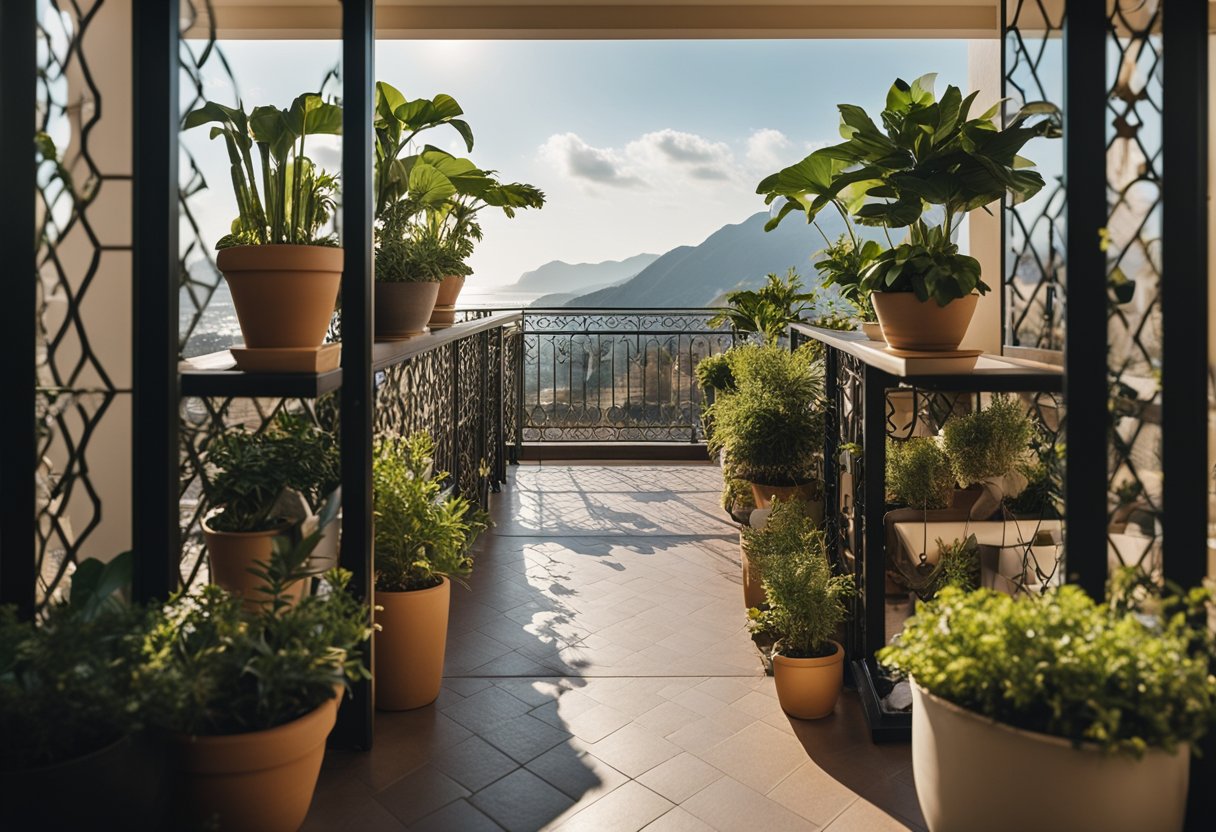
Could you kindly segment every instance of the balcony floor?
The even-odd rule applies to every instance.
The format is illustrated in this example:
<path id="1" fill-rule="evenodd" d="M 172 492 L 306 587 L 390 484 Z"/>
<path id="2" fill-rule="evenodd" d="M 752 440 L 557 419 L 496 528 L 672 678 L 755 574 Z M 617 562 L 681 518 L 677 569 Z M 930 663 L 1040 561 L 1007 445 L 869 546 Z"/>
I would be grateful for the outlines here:
<path id="1" fill-rule="evenodd" d="M 469 591 L 454 587 L 443 693 L 435 705 L 412 712 L 377 714 L 375 749 L 366 754 L 329 753 L 305 830 L 595 830 L 876 830 L 922 828 L 906 745 L 873 746 L 856 695 L 846 690 L 832 718 L 805 723 L 785 716 L 746 629 L 736 530 L 719 507 L 720 472 L 710 465 L 543 465 L 515 467 L 493 506 L 496 527 L 482 538 Z"/>

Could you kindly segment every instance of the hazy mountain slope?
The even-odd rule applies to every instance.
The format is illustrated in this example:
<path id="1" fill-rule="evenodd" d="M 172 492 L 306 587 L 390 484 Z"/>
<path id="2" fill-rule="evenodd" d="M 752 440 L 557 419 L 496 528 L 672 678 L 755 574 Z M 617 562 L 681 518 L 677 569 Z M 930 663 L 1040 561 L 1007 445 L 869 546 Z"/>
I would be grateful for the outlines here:
<path id="1" fill-rule="evenodd" d="M 698 245 L 678 247 L 661 256 L 634 277 L 618 285 L 585 294 L 568 302 L 567 306 L 610 307 L 698 307 L 707 305 L 724 292 L 738 287 L 759 285 L 770 272 L 783 273 L 793 265 L 813 283 L 810 256 L 824 246 L 823 236 L 794 214 L 773 232 L 763 232 L 768 213 L 757 213 L 741 223 L 724 226 Z M 819 223 L 830 238 L 842 231 L 840 220 L 823 212 Z"/>
<path id="2" fill-rule="evenodd" d="M 522 275 L 514 285 L 505 288 L 511 291 L 549 293 L 586 292 L 623 281 L 637 274 L 657 259 L 660 255 L 644 253 L 623 260 L 572 264 L 561 261 L 552 261 Z"/>

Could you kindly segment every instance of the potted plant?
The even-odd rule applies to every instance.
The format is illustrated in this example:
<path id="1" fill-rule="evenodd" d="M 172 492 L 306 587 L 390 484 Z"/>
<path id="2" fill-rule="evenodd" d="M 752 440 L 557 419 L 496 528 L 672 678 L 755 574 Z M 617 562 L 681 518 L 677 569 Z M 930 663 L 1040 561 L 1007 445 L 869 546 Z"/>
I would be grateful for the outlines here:
<path id="1" fill-rule="evenodd" d="M 434 309 L 443 276 L 457 264 L 445 249 L 441 240 L 425 225 L 413 221 L 410 209 L 404 202 L 389 210 L 378 229 L 375 253 L 376 295 L 374 322 L 376 340 L 403 340 L 423 334 Z"/>
<path id="2" fill-rule="evenodd" d="M 752 560 L 759 563 L 768 610 L 752 609 L 749 613 L 753 630 L 776 636 L 773 653 L 773 674 L 780 704 L 786 713 L 798 719 L 819 719 L 832 713 L 843 683 L 844 648 L 832 638 L 847 615 L 846 603 L 856 591 L 850 575 L 834 575 L 826 557 L 824 536 L 807 515 L 795 515 L 786 520 L 779 517 L 786 510 L 779 500 L 772 509 L 782 525 L 780 533 L 771 538 L 763 553 L 758 549 L 751 551 Z"/>
<path id="3" fill-rule="evenodd" d="M 1019 466 L 1027 456 L 1034 428 L 1025 410 L 1016 399 L 998 395 L 993 397 L 988 407 L 966 414 L 954 416 L 945 423 L 942 432 L 944 449 L 958 484 L 964 487 L 980 486 L 981 494 L 970 510 L 971 518 L 986 519 L 998 510 L 1006 497 L 1016 497 L 1029 483 Z"/>
<path id="4" fill-rule="evenodd" d="M 772 501 L 770 508 L 754 510 L 748 524 L 741 529 L 740 544 L 744 599 L 746 608 L 762 608 L 766 602 L 763 581 L 762 564 L 775 557 L 783 557 L 784 553 L 802 544 L 809 532 L 818 527 L 818 522 L 805 502 L 794 500 L 782 500 L 778 498 Z"/>
<path id="5" fill-rule="evenodd" d="M 842 143 L 813 152 L 804 160 L 764 179 L 757 188 L 769 204 L 780 198 L 782 206 L 766 227 L 772 229 L 790 212 L 800 211 L 812 222 L 819 212 L 831 204 L 847 222 L 890 229 L 908 229 L 905 239 L 878 254 L 862 274 L 860 286 L 869 292 L 886 341 L 892 347 L 905 350 L 957 350 L 974 313 L 977 297 L 990 289 L 981 278 L 979 261 L 962 253 L 954 240 L 960 222 L 967 212 L 992 205 L 1008 193 L 1015 205 L 1035 195 L 1044 186 L 1042 176 L 1028 169 L 1033 163 L 1017 155 L 1030 138 L 1059 135 L 1059 110 L 1046 102 L 1028 103 L 1001 129 L 994 122 L 1000 103 L 974 119 L 969 113 L 978 91 L 964 97 L 956 86 L 948 86 L 939 102 L 933 92 L 935 74 L 926 75 L 909 84 L 898 78 L 888 92 L 880 129 L 861 106 L 840 104 Z"/>
<path id="6" fill-rule="evenodd" d="M 155 827 L 160 810 L 161 768 L 152 748 L 138 740 L 142 714 L 133 704 L 139 697 L 132 673 L 139 651 L 143 611 L 123 603 L 117 593 L 129 586 L 132 565 L 129 551 L 104 564 L 94 559 L 82 560 L 71 575 L 67 601 L 48 604 L 39 620 L 19 620 L 13 607 L 0 607 L 0 749 L 0 829 L 113 829 L 129 827 L 135 817 Z"/>
<path id="7" fill-rule="evenodd" d="M 903 441 L 887 437 L 885 487 L 888 501 L 924 511 L 951 508 L 956 482 L 949 456 L 935 437 L 911 437 Z"/>
<path id="8" fill-rule="evenodd" d="M 279 537 L 265 571 L 270 602 L 250 610 L 218 587 L 206 586 L 199 595 L 181 595 L 153 614 L 145 641 L 138 675 L 149 724 L 166 738 L 170 761 L 177 828 L 211 827 L 227 830 L 297 830 L 304 821 L 319 774 L 327 737 L 335 722 L 339 696 L 349 680 L 368 678 L 361 651 L 371 631 L 369 610 L 347 591 L 350 573 L 336 568 L 322 576 L 328 591 L 293 603 L 289 588 L 311 573 L 308 563 L 319 536 L 316 532 L 294 545 Z"/>
<path id="9" fill-rule="evenodd" d="M 861 329 L 870 340 L 884 342 L 882 332 L 870 298 L 871 291 L 862 285 L 862 276 L 882 251 L 882 246 L 875 240 L 859 240 L 850 226 L 849 233 L 843 234 L 834 242 L 830 242 L 817 254 L 821 259 L 814 263 L 814 267 L 820 275 L 825 287 L 833 285 L 837 286 L 841 296 L 852 306 Z"/>
<path id="10" fill-rule="evenodd" d="M 709 412 L 713 428 L 708 448 L 714 455 L 725 449 L 725 459 L 733 474 L 751 482 L 756 507 L 767 508 L 773 496 L 788 498 L 795 496 L 817 505 L 822 518 L 822 481 L 819 475 L 823 442 L 823 379 L 821 362 L 817 361 L 811 344 L 792 352 L 776 346 L 742 345 L 730 351 L 732 371 L 736 386 L 733 392 L 717 397 Z"/>
<path id="11" fill-rule="evenodd" d="M 231 164 L 230 170 L 238 212 L 230 233 L 218 241 L 217 266 L 229 284 L 246 349 L 317 349 L 324 339 L 333 317 L 343 266 L 343 253 L 334 235 L 325 228 L 334 210 L 339 178 L 320 169 L 305 155 L 307 135 L 342 133 L 342 111 L 338 105 L 327 103 L 316 93 L 298 96 L 286 110 L 264 105 L 248 113 L 209 101 L 185 116 L 183 130 L 213 123 L 211 138 L 224 138 Z M 253 164 L 257 155 L 260 171 Z"/>
<path id="12" fill-rule="evenodd" d="M 1036 829 L 1182 830 L 1185 809 L 1190 749 L 1216 719 L 1216 680 L 1211 671 L 1211 637 L 1202 606 L 1209 596 L 1200 590 L 1137 612 L 1095 602 L 1076 586 L 1064 586 L 1037 597 L 1014 598 L 988 589 L 967 593 L 951 587 L 942 590 L 933 604 L 921 604 L 894 643 L 879 652 L 879 661 L 911 676 L 913 699 L 912 753 L 917 793 L 928 828 L 934 832 L 983 829 L 996 831 Z M 1034 799 L 1009 799 L 1024 792 Z"/>
<path id="13" fill-rule="evenodd" d="M 800 276 L 794 268 L 790 268 L 784 278 L 772 273 L 768 274 L 764 285 L 756 290 L 738 290 L 726 293 L 727 306 L 717 309 L 715 315 L 706 322 L 711 329 L 727 325 L 735 336 L 757 336 L 761 343 L 774 347 L 785 334 L 790 323 L 800 321 L 804 312 L 812 307 L 817 298 L 815 292 L 804 292 Z"/>
<path id="14" fill-rule="evenodd" d="M 386 436 L 374 448 L 373 467 L 376 565 L 375 594 L 377 629 L 375 637 L 375 698 L 377 709 L 402 710 L 424 707 L 436 699 L 441 685 L 452 580 L 459 580 L 468 575 L 472 568 L 471 545 L 488 523 L 488 517 L 465 498 L 443 493 L 444 474 L 433 474 L 433 442 L 427 434 L 419 433 L 407 438 Z"/>
<path id="15" fill-rule="evenodd" d="M 264 580 L 258 573 L 270 559 L 275 538 L 284 535 L 299 537 L 299 525 L 315 514 L 318 526 L 324 527 L 337 513 L 340 458 L 334 436 L 300 419 L 283 413 L 259 434 L 235 427 L 216 437 L 208 447 L 206 460 L 211 473 L 203 478 L 204 492 L 213 510 L 203 520 L 202 527 L 213 582 L 255 606 L 271 600 Z M 306 594 L 310 581 L 302 580 L 286 590 L 296 600 Z M 325 535 L 321 545 L 336 545 L 336 540 Z"/>

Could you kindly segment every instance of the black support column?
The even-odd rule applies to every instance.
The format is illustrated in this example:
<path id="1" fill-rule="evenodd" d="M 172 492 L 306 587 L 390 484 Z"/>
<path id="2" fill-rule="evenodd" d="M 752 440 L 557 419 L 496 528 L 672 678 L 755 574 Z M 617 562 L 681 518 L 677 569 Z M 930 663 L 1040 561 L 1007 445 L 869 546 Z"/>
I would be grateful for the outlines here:
<path id="1" fill-rule="evenodd" d="M 14 373 L 0 409 L 0 562 L 0 603 L 15 604 L 22 618 L 32 616 L 34 608 L 36 535 L 35 473 L 38 461 L 34 426 L 36 402 L 35 391 L 37 277 L 35 208 L 36 176 L 34 137 L 36 130 L 36 0 L 4 0 L 0 5 L 0 157 L 7 160 L 3 197 L 0 201 L 0 250 L 5 251 L 5 302 L 0 305 L 0 329 L 6 364 Z"/>
<path id="2" fill-rule="evenodd" d="M 1106 256 L 1100 245 L 1100 231 L 1107 223 L 1105 130 L 1107 126 L 1105 63 L 1107 27 L 1104 2 L 1070 2 L 1064 29 L 1064 173 L 1067 190 L 1066 229 L 1067 292 L 1065 346 L 1065 397 L 1067 417 L 1065 460 L 1066 570 L 1070 579 L 1096 598 L 1103 595 L 1107 569 L 1107 427 L 1110 421 L 1107 408 L 1107 319 Z"/>
<path id="3" fill-rule="evenodd" d="M 343 101 L 342 182 L 342 230 L 345 257 L 341 291 L 341 323 L 343 380 L 341 391 L 341 437 L 343 505 L 341 561 L 354 575 L 352 587 L 357 596 L 370 603 L 373 598 L 372 507 L 371 473 L 373 400 L 372 349 L 373 260 L 372 237 L 373 205 L 372 195 L 374 78 L 374 0 L 344 0 L 342 44 Z M 363 749 L 371 748 L 373 708 L 371 684 L 366 682 L 355 685 L 354 698 L 343 702 L 333 740 L 339 747 Z M 371 644 L 365 657 L 371 662 Z"/>

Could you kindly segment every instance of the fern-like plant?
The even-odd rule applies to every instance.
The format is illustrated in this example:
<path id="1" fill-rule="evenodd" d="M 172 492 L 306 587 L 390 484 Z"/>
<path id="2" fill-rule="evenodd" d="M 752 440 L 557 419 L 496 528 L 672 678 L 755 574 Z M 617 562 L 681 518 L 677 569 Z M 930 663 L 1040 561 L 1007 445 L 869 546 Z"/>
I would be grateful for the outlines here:
<path id="1" fill-rule="evenodd" d="M 942 509 L 950 507 L 955 481 L 949 458 L 935 439 L 927 437 L 913 437 L 906 440 L 887 439 L 886 493 L 890 501 L 920 509 Z"/>
<path id="2" fill-rule="evenodd" d="M 824 534 L 792 513 L 787 520 L 778 517 L 778 529 L 761 550 L 749 549 L 749 562 L 759 565 L 769 609 L 763 611 L 754 609 L 749 612 L 752 630 L 773 635 L 777 638 L 776 651 L 787 658 L 811 658 L 832 655 L 837 648 L 829 641 L 848 614 L 847 602 L 855 593 L 855 585 L 851 575 L 834 575 L 827 559 Z M 769 522 L 780 513 L 775 507 Z"/>
<path id="3" fill-rule="evenodd" d="M 811 515 L 806 501 L 774 498 L 768 518 L 762 528 L 746 526 L 741 530 L 753 576 L 763 581 L 764 564 L 770 560 L 783 557 L 790 551 L 807 546 L 818 527 Z"/>
<path id="4" fill-rule="evenodd" d="M 427 433 L 417 433 L 407 438 L 394 436 L 381 439 L 374 448 L 373 463 L 376 569 L 375 583 L 377 590 L 390 592 L 420 590 L 438 585 L 443 577 L 459 580 L 471 573 L 472 561 L 469 550 L 476 537 L 489 525 L 488 515 L 466 498 L 444 493 L 445 473 L 433 474 L 433 442 Z"/>

